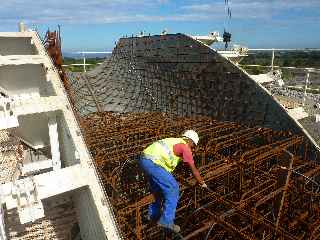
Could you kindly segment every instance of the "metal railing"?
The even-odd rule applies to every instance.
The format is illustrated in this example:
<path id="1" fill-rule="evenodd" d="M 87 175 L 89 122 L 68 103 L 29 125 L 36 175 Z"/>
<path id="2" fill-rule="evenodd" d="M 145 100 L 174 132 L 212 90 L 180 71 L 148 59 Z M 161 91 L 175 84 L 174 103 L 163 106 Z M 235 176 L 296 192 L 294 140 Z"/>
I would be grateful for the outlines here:
<path id="1" fill-rule="evenodd" d="M 109 51 L 103 51 L 99 52 L 91 51 L 81 51 L 79 52 L 75 52 L 75 54 L 80 54 L 82 55 L 83 63 L 67 64 L 62 65 L 63 67 L 74 66 L 83 66 L 83 72 L 86 72 L 87 71 L 86 66 L 94 65 L 92 64 L 86 63 L 86 55 L 95 54 L 110 54 L 113 52 Z M 96 64 L 100 64 L 102 63 L 98 63 Z"/>

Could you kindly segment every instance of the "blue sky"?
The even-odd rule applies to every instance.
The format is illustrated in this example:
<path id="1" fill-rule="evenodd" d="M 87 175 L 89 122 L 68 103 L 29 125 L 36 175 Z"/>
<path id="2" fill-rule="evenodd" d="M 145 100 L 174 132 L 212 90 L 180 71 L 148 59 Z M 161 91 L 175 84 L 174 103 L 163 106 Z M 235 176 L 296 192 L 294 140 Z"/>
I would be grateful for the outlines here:
<path id="1" fill-rule="evenodd" d="M 194 35 L 206 35 L 212 31 L 218 31 L 222 34 L 225 27 L 232 35 L 233 42 L 248 46 L 250 48 L 320 48 L 320 0 L 228 0 L 232 13 L 232 19 L 227 21 L 224 0 L 72 0 L 2 0 L 0 6 L 0 31 L 17 31 L 17 23 L 22 20 L 31 28 L 35 28 L 43 35 L 48 28 L 54 31 L 59 23 L 62 29 L 63 51 L 92 50 L 112 50 L 117 39 L 125 35 L 136 35 L 142 30 L 149 34 L 159 34 L 162 30 L 167 29 L 169 33 L 184 33 Z"/>

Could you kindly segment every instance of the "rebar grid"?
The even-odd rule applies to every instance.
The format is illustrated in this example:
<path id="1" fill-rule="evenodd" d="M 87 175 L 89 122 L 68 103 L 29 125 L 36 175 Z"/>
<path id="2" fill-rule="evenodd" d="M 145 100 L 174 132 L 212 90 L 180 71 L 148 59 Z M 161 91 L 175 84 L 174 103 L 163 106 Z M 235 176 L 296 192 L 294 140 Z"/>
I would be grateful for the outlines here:
<path id="1" fill-rule="evenodd" d="M 137 164 L 139 155 L 144 148 L 155 140 L 167 137 L 178 136 L 185 129 L 192 128 L 199 132 L 201 139 L 194 154 L 196 164 L 205 180 L 213 192 L 208 192 L 196 186 L 190 171 L 186 166 L 180 165 L 174 174 L 180 183 L 181 195 L 177 213 L 176 222 L 182 226 L 182 234 L 185 239 L 217 239 L 219 235 L 224 239 L 300 239 L 316 239 L 319 230 L 317 226 L 320 210 L 319 205 L 320 191 L 318 183 L 320 178 L 320 164 L 306 156 L 312 156 L 303 137 L 284 132 L 278 132 L 263 128 L 251 128 L 230 122 L 219 122 L 207 117 L 187 118 L 158 113 L 115 114 L 108 113 L 91 114 L 82 120 L 81 125 L 88 145 L 103 178 L 106 189 L 114 207 L 118 222 L 126 239 L 161 239 L 161 230 L 147 222 L 146 215 L 147 205 L 153 201 L 144 178 Z"/>

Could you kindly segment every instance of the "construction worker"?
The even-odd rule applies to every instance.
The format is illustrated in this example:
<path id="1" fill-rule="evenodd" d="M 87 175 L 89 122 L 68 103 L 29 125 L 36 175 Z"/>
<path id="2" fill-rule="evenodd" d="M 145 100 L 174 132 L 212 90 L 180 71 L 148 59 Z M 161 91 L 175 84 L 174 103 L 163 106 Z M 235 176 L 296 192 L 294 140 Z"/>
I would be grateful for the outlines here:
<path id="1" fill-rule="evenodd" d="M 155 200 L 149 207 L 148 217 L 151 221 L 156 222 L 159 226 L 170 229 L 175 232 L 180 232 L 180 227 L 174 224 L 175 214 L 179 196 L 179 185 L 171 173 L 173 172 L 175 168 L 182 159 L 190 168 L 195 178 L 202 188 L 208 188 L 201 176 L 198 170 L 195 166 L 192 154 L 192 148 L 196 146 L 199 140 L 198 134 L 192 130 L 188 130 L 183 133 L 181 138 L 167 138 L 154 142 L 146 148 L 140 158 L 139 162 L 140 166 L 144 171 L 150 183 L 151 192 L 154 196 Z M 163 210 L 161 214 L 161 203 L 163 199 Z"/>

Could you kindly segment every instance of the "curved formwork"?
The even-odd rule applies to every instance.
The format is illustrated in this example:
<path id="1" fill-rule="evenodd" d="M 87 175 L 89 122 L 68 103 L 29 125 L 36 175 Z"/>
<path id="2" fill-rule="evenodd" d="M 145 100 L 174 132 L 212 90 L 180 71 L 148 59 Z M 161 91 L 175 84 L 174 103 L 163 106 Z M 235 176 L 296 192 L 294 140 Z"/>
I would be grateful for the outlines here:
<path id="1" fill-rule="evenodd" d="M 133 112 L 157 111 L 176 114 L 182 116 L 209 116 L 222 121 L 234 121 L 253 126 L 258 125 L 280 130 L 287 130 L 299 133 L 301 132 L 296 123 L 290 118 L 286 112 L 264 88 L 253 80 L 243 71 L 209 47 L 183 34 L 170 34 L 160 36 L 124 38 L 119 40 L 110 59 L 94 70 L 86 74 L 69 73 L 68 77 L 71 82 L 77 110 L 83 115 L 96 111 Z"/>

